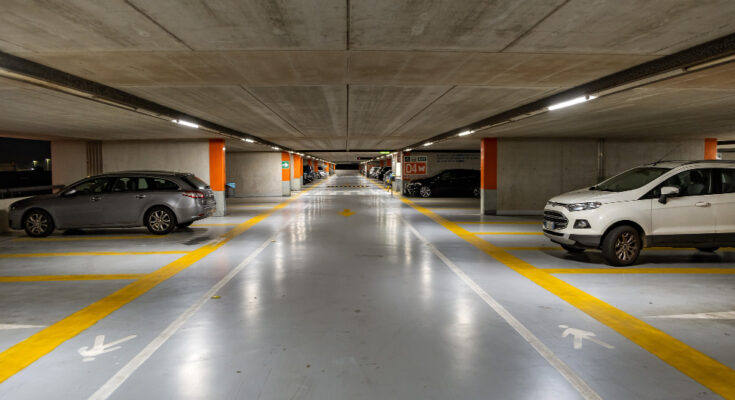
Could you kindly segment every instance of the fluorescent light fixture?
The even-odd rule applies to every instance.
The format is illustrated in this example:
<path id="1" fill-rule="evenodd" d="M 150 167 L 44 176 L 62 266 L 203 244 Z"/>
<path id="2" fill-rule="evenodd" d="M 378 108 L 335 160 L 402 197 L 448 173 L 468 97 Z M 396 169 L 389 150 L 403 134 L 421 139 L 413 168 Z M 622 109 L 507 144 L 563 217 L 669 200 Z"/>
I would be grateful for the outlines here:
<path id="1" fill-rule="evenodd" d="M 246 139 L 242 139 L 245 141 L 249 143 L 255 143 L 255 141 L 251 139 L 247 138 Z"/>
<path id="2" fill-rule="evenodd" d="M 433 145 L 433 142 L 426 142 L 428 143 L 424 143 L 423 146 L 426 147 Z"/>
<path id="3" fill-rule="evenodd" d="M 178 120 L 174 119 L 175 120 L 171 120 L 171 122 L 184 126 L 193 128 L 198 129 L 199 127 L 199 125 L 197 124 L 182 120 Z"/>
<path id="4" fill-rule="evenodd" d="M 735 55 L 731 55 L 725 57 L 713 60 L 692 66 L 686 68 L 687 72 L 695 71 L 706 68 L 722 64 L 733 61 L 735 61 Z"/>
<path id="5" fill-rule="evenodd" d="M 548 110 L 551 111 L 559 109 L 564 108 L 585 102 L 596 98 L 596 96 L 581 96 L 576 98 L 566 101 L 555 104 L 547 107 Z"/>
<path id="6" fill-rule="evenodd" d="M 275 150 L 280 150 L 280 148 L 278 147 L 272 146 L 272 149 Z"/>
<path id="7" fill-rule="evenodd" d="M 471 130 L 465 130 L 467 131 L 460 132 L 457 136 L 461 137 L 469 135 L 475 132 Z"/>
<path id="8" fill-rule="evenodd" d="M 408 148 L 403 151 L 408 152 L 412 151 L 412 149 L 410 148 Z"/>

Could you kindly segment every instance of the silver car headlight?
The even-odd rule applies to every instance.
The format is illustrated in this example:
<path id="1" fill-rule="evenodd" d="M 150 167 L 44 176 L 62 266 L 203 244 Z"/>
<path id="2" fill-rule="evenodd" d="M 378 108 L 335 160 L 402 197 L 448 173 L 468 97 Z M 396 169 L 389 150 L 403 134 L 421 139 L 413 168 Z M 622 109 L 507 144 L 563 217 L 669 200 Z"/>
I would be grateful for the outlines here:
<path id="1" fill-rule="evenodd" d="M 602 204 L 603 203 L 597 202 L 583 202 L 585 203 L 581 203 L 567 204 L 566 207 L 570 212 L 579 211 L 590 210 L 599 208 Z"/>

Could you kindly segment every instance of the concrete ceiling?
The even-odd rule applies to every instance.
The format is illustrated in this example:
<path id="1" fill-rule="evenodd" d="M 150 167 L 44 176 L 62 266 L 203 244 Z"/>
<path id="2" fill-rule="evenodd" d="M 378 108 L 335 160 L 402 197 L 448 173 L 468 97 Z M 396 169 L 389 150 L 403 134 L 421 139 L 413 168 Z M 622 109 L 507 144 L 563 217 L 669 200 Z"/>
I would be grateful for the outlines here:
<path id="1" fill-rule="evenodd" d="M 0 50 L 143 97 L 189 114 L 293 148 L 307 150 L 396 149 L 618 71 L 735 32 L 735 3 L 731 0 L 604 1 L 600 0 L 466 0 L 365 1 L 319 0 L 293 2 L 264 0 L 5 0 L 0 3 Z M 735 83 L 732 71 L 716 69 L 699 72 L 685 78 L 603 98 L 576 108 L 545 114 L 481 133 L 485 136 L 559 136 L 570 137 L 667 136 L 731 136 L 735 131 L 730 113 Z M 142 115 L 44 89 L 19 87 L 0 80 L 0 132 L 4 134 L 106 139 L 189 138 L 205 134 Z M 478 135 L 455 143 L 455 147 L 475 147 Z M 338 160 L 350 156 L 324 153 L 324 158 Z"/>

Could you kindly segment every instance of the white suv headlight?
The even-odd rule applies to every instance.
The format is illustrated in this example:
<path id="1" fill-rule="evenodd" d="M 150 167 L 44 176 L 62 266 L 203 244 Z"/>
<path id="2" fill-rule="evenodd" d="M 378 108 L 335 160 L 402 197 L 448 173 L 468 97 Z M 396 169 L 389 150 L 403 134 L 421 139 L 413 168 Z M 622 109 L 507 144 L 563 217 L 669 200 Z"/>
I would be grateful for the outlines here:
<path id="1" fill-rule="evenodd" d="M 599 202 L 583 202 L 585 203 L 581 203 L 567 204 L 566 207 L 570 212 L 588 210 L 590 210 L 598 208 L 603 204 Z"/>

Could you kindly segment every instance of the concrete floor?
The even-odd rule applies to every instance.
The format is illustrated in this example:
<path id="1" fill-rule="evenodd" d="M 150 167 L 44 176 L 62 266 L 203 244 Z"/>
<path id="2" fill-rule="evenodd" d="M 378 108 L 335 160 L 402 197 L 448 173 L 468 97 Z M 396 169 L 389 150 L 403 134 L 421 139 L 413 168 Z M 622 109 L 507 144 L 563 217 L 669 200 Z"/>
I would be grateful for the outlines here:
<path id="1" fill-rule="evenodd" d="M 95 398 L 206 399 L 218 398 L 303 399 L 550 399 L 586 398 L 629 399 L 688 399 L 734 397 L 735 336 L 735 253 L 727 249 L 710 255 L 690 250 L 655 249 L 644 252 L 639 266 L 615 269 L 604 265 L 599 254 L 567 255 L 541 235 L 537 217 L 481 217 L 476 199 L 412 199 L 406 202 L 353 173 L 342 173 L 289 198 L 237 199 L 230 201 L 228 217 L 210 218 L 166 237 L 150 237 L 143 229 L 73 232 L 31 241 L 18 233 L 0 237 L 0 375 L 1 399 Z"/>

